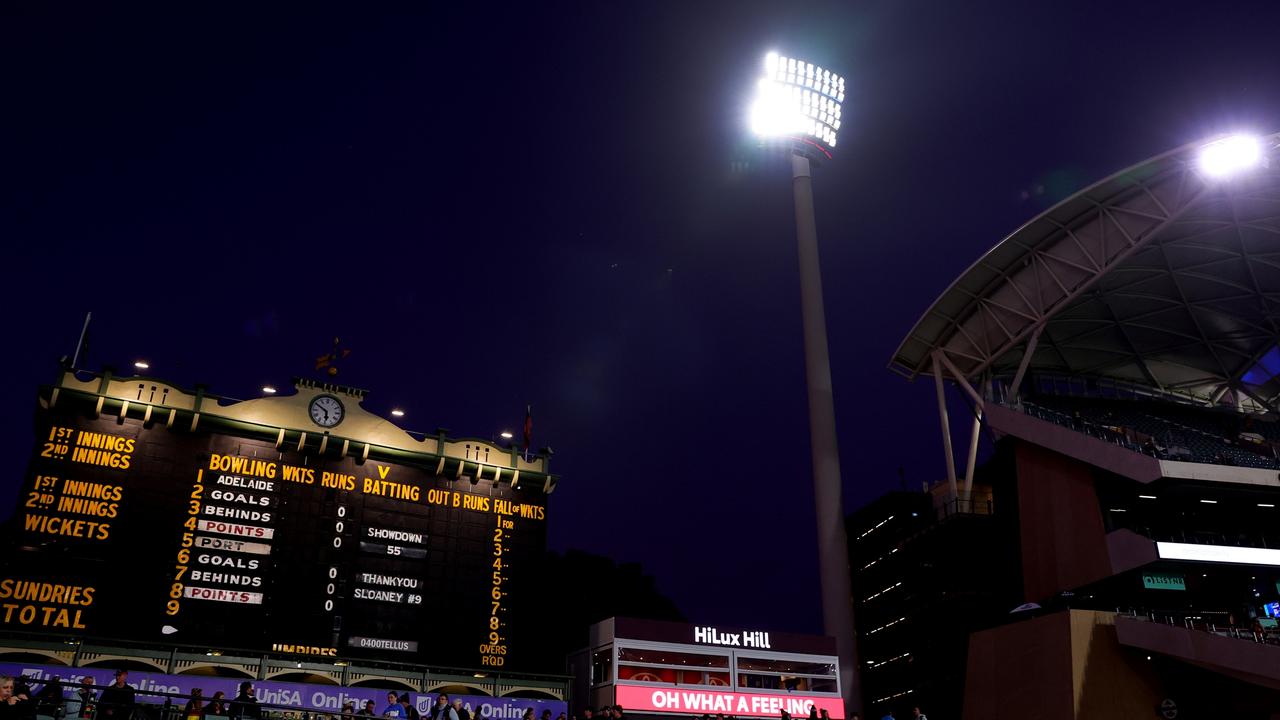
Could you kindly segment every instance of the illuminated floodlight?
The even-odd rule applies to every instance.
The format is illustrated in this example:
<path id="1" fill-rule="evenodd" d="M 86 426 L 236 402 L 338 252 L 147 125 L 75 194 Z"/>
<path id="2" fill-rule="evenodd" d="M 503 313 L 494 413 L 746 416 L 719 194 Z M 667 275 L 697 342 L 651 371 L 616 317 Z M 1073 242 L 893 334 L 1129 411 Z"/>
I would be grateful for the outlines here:
<path id="1" fill-rule="evenodd" d="M 763 138 L 784 138 L 807 139 L 827 148 L 834 148 L 840 124 L 841 108 L 844 97 L 844 79 L 827 69 L 771 52 L 765 56 L 763 74 L 757 81 L 756 94 L 749 111 L 749 123 L 753 133 Z"/>
<path id="2" fill-rule="evenodd" d="M 265 394 L 274 394 L 278 391 L 273 386 L 267 385 L 262 387 L 261 391 Z"/>
<path id="3" fill-rule="evenodd" d="M 1258 138 L 1246 135 L 1232 135 L 1207 144 L 1200 149 L 1198 159 L 1201 170 L 1211 177 L 1224 178 L 1259 165 L 1263 158 L 1262 146 Z"/>
<path id="4" fill-rule="evenodd" d="M 509 440 L 513 438 L 513 434 L 509 431 L 502 431 L 499 436 L 506 440 Z"/>
<path id="5" fill-rule="evenodd" d="M 390 411 L 392 416 L 399 417 L 403 417 L 405 414 L 403 410 L 397 408 Z"/>

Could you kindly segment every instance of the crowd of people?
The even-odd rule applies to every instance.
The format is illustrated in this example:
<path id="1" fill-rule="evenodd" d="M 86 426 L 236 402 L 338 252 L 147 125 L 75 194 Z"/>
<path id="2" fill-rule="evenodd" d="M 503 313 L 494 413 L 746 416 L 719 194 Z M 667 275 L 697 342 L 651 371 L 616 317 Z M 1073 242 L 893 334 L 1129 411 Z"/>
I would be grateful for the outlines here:
<path id="1" fill-rule="evenodd" d="M 445 693 L 440 694 L 430 712 L 420 712 L 413 704 L 409 693 L 387 692 L 385 705 L 380 711 L 371 699 L 358 709 L 353 701 L 344 704 L 339 714 L 266 708 L 259 703 L 252 681 L 240 683 L 238 695 L 228 700 L 221 690 L 206 699 L 201 688 L 194 688 L 179 714 L 171 696 L 162 705 L 152 704 L 152 708 L 161 709 L 163 720 L 342 720 L 348 718 L 379 718 L 385 720 L 490 720 L 478 711 L 473 715 L 460 699 L 452 699 Z M 69 694 L 59 677 L 53 677 L 36 693 L 23 677 L 0 676 L 0 720 L 35 720 L 38 715 L 63 720 L 139 720 L 136 692 L 127 682 L 128 670 L 115 672 L 113 683 L 97 691 L 92 677 L 88 677 Z M 621 705 L 606 705 L 597 710 L 588 707 L 576 714 L 574 720 L 628 720 Z M 533 708 L 526 708 L 520 720 L 567 720 L 564 712 L 553 718 L 552 710 L 544 710 L 539 718 Z M 828 712 L 811 706 L 808 720 L 830 720 Z M 733 716 L 704 714 L 696 720 L 738 720 Z M 913 720 L 926 720 L 918 707 L 912 709 Z M 789 713 L 783 711 L 780 720 L 793 720 Z M 894 720 L 891 711 L 881 720 Z M 862 720 L 856 712 L 849 720 Z"/>
<path id="2" fill-rule="evenodd" d="M 388 692 L 386 705 L 380 710 L 372 699 L 357 709 L 355 702 L 346 702 L 339 713 L 264 707 L 259 701 L 252 681 L 241 682 L 236 697 L 228 699 L 221 690 L 206 698 L 201 688 L 194 688 L 189 696 L 165 697 L 163 701 L 143 705 L 137 702 L 136 691 L 127 683 L 128 670 L 116 671 L 113 683 L 98 690 L 92 677 L 87 677 L 70 692 L 58 676 L 51 678 L 35 693 L 26 677 L 0 676 L 0 720 L 36 720 L 38 715 L 63 720 L 250 720 L 342 720 L 346 718 L 377 718 L 385 720 L 490 720 L 481 712 L 471 713 L 460 698 L 451 701 L 447 694 L 440 694 L 430 712 L 419 712 L 412 702 L 409 693 Z M 520 720 L 567 720 L 564 712 L 554 719 L 549 709 L 536 718 L 534 708 L 526 708 Z M 620 706 L 615 720 L 622 720 Z"/>
<path id="3" fill-rule="evenodd" d="M 0 676 L 0 720 L 33 720 L 38 716 L 84 720 L 133 720 L 139 707 L 135 689 L 128 684 L 128 670 L 115 671 L 112 683 L 97 691 L 93 677 L 87 677 L 69 694 L 60 677 L 56 676 L 45 682 L 39 692 L 33 692 L 29 681 L 23 677 Z M 240 684 L 240 693 L 229 701 L 220 690 L 206 701 L 200 688 L 194 689 L 180 715 L 183 720 L 203 720 L 207 717 L 233 717 L 245 720 L 262 720 L 262 715 L 251 682 Z M 171 697 L 161 707 L 171 710 L 175 707 Z"/>

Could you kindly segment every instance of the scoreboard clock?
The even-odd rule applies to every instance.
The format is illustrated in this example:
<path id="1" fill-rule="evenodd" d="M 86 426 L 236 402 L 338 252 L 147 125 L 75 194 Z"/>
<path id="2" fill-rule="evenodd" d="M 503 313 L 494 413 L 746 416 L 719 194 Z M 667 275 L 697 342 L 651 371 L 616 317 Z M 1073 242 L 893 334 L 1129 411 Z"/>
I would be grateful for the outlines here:
<path id="1" fill-rule="evenodd" d="M 107 376 L 83 381 L 67 373 L 58 386 L 43 389 L 36 415 L 36 444 L 17 512 L 18 540 L 0 573 L 0 624 L 7 629 L 243 649 L 304 648 L 310 654 L 397 659 L 468 668 L 519 668 L 537 586 L 536 567 L 545 549 L 547 500 L 557 480 L 546 471 L 546 458 L 529 458 L 484 441 L 432 437 L 419 441 L 360 408 L 361 390 L 296 381 L 296 393 L 224 405 L 174 387 Z"/>
<path id="2" fill-rule="evenodd" d="M 331 395 L 318 395 L 309 402 L 309 413 L 313 422 L 322 427 L 329 428 L 337 426 L 343 419 L 345 409 L 340 400 Z"/>

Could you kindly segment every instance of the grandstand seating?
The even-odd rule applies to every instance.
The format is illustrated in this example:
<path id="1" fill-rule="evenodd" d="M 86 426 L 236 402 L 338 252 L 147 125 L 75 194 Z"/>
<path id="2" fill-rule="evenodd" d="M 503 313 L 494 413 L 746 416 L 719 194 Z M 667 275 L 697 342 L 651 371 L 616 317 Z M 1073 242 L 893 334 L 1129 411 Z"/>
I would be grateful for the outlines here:
<path id="1" fill-rule="evenodd" d="M 1021 409 L 1028 414 L 1128 448 L 1164 459 L 1280 470 L 1280 424 L 1227 409 L 1205 408 L 1146 400 L 1128 400 L 1059 396 L 1040 394 L 1021 402 Z"/>

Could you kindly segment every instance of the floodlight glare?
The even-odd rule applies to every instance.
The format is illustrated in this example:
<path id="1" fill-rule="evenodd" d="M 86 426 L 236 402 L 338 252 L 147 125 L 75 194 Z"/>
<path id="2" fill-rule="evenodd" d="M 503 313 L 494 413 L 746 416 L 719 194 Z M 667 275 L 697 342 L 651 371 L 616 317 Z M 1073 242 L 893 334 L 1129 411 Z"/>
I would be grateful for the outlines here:
<path id="1" fill-rule="evenodd" d="M 1258 138 L 1245 135 L 1234 135 L 1209 143 L 1201 148 L 1199 156 L 1199 166 L 1208 176 L 1216 178 L 1224 178 L 1260 164 L 1262 157 L 1262 147 Z"/>
<path id="2" fill-rule="evenodd" d="M 810 139 L 827 148 L 834 147 L 843 98 L 843 79 L 829 70 L 771 52 L 764 58 L 764 73 L 757 83 L 757 91 L 749 113 L 749 122 L 752 132 L 761 137 L 778 138 Z"/>

